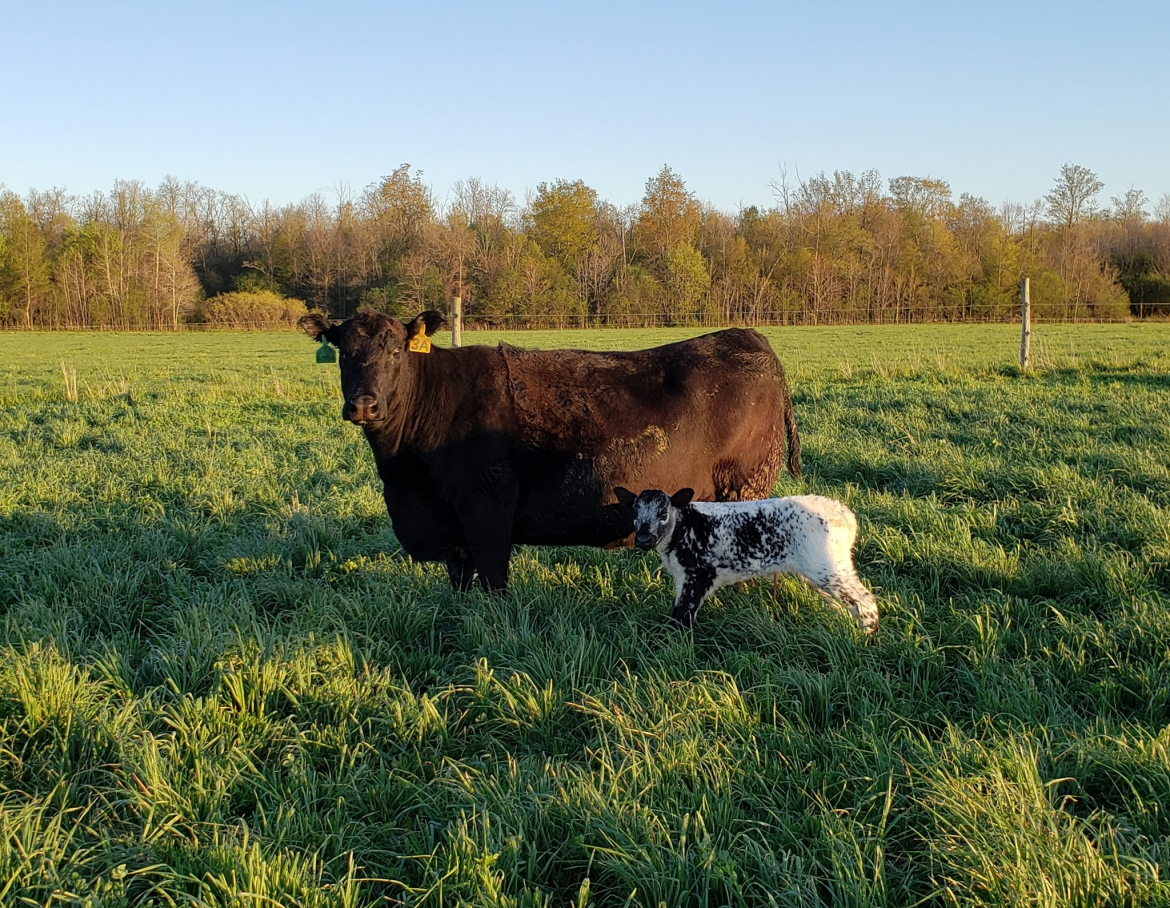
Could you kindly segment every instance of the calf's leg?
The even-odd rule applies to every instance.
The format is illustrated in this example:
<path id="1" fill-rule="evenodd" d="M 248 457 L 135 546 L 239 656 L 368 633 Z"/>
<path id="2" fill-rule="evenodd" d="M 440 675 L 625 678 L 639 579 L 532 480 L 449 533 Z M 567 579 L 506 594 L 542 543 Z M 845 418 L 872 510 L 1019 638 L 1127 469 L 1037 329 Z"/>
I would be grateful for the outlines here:
<path id="1" fill-rule="evenodd" d="M 713 591 L 714 571 L 703 570 L 687 576 L 677 597 L 672 611 L 671 623 L 682 629 L 687 629 L 691 628 L 698 610 L 704 600 Z"/>
<path id="2" fill-rule="evenodd" d="M 873 633 L 878 629 L 879 617 L 876 600 L 870 591 L 865 587 L 852 567 L 846 568 L 840 567 L 827 580 L 821 588 L 823 592 L 840 602 L 844 603 L 864 633 L 868 635 Z"/>
<path id="3" fill-rule="evenodd" d="M 823 535 L 808 538 L 802 548 L 796 571 L 823 594 L 846 606 L 865 634 L 872 634 L 878 627 L 878 611 L 876 601 L 857 575 L 853 562 L 852 551 L 857 535 L 857 521 L 855 515 L 840 502 L 829 502 L 833 509 L 827 517 L 817 517 L 825 531 Z"/>

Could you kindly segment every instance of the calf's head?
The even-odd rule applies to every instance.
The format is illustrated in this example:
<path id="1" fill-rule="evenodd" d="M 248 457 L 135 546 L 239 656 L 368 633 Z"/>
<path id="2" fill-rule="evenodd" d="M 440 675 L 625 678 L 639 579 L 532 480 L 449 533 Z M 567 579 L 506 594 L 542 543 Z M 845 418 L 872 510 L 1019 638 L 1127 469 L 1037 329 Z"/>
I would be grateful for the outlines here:
<path id="1" fill-rule="evenodd" d="M 619 503 L 632 510 L 634 527 L 635 545 L 642 550 L 658 549 L 670 543 L 677 522 L 680 509 L 690 503 L 694 495 L 693 489 L 683 488 L 670 496 L 659 490 L 644 490 L 638 496 L 623 487 L 617 487 L 614 491 Z"/>
<path id="2" fill-rule="evenodd" d="M 343 400 L 343 417 L 361 426 L 375 426 L 385 421 L 395 411 L 394 402 L 410 369 L 408 357 L 418 355 L 409 351 L 435 332 L 446 320 L 437 310 L 428 310 L 406 323 L 380 313 L 368 311 L 343 321 L 333 322 L 324 313 L 313 311 L 299 319 L 298 326 L 315 340 L 323 339 L 338 348 Z"/>

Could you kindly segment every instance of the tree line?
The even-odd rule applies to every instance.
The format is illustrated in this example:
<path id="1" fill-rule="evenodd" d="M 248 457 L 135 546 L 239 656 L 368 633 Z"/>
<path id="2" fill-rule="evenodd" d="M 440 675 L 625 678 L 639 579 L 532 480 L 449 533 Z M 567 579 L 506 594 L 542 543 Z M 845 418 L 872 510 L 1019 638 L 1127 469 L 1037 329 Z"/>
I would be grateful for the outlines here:
<path id="1" fill-rule="evenodd" d="M 81 198 L 56 189 L 21 196 L 0 186 L 0 326 L 31 328 L 177 329 L 195 325 L 269 327 L 291 323 L 309 305 L 343 317 L 366 305 L 400 316 L 447 306 L 458 293 L 467 323 L 543 327 L 588 325 L 813 324 L 1004 320 L 1017 316 L 1019 278 L 1031 276 L 1033 311 L 1041 319 L 1107 319 L 1170 313 L 1170 195 L 1153 204 L 1135 188 L 1098 207 L 1101 181 L 1087 168 L 1066 163 L 1047 195 L 1030 203 L 993 205 L 937 179 L 841 171 L 790 181 L 785 174 L 773 182 L 774 206 L 744 208 L 733 214 L 702 204 L 669 166 L 648 180 L 640 203 L 617 208 L 579 179 L 541 183 L 520 202 L 508 191 L 473 178 L 458 183 L 442 204 L 417 171 L 405 164 L 358 194 L 342 189 L 332 201 L 316 193 L 300 203 L 275 207 L 168 177 L 156 190 L 132 180 Z"/>

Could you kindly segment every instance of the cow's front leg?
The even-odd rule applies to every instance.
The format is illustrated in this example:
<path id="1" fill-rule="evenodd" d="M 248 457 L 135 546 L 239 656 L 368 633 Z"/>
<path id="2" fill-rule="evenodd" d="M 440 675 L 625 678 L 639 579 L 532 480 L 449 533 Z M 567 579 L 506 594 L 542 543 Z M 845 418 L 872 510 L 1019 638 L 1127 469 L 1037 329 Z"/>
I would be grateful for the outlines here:
<path id="1" fill-rule="evenodd" d="M 460 592 L 466 592 L 472 585 L 475 575 L 475 565 L 468 551 L 462 547 L 457 547 L 447 554 L 445 561 L 451 583 L 454 589 Z"/>
<path id="2" fill-rule="evenodd" d="M 511 514 L 503 515 L 496 511 L 486 509 L 475 513 L 463 522 L 463 529 L 471 551 L 471 557 L 483 588 L 488 592 L 503 591 L 507 588 L 512 535 Z"/>
<path id="3" fill-rule="evenodd" d="M 507 588 L 515 511 L 518 498 L 518 484 L 510 474 L 497 474 L 489 492 L 473 496 L 457 505 L 461 525 L 471 557 L 482 586 L 488 591 L 503 591 Z"/>
<path id="4" fill-rule="evenodd" d="M 676 598 L 671 617 L 671 623 L 683 629 L 691 628 L 700 605 L 714 588 L 714 571 L 700 570 L 686 577 Z"/>

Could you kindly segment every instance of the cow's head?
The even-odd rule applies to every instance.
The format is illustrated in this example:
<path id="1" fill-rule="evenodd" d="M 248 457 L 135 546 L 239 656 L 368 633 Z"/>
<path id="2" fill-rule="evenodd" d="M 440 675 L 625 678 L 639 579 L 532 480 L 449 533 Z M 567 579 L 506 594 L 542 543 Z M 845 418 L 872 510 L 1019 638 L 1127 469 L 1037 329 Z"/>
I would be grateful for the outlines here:
<path id="1" fill-rule="evenodd" d="M 641 550 L 660 549 L 669 544 L 678 520 L 679 510 L 691 502 L 694 495 L 693 489 L 685 488 L 670 496 L 659 490 L 644 490 L 638 496 L 623 487 L 615 487 L 614 492 L 620 504 L 632 510 L 636 545 Z"/>
<path id="2" fill-rule="evenodd" d="M 396 398 L 410 369 L 408 359 L 421 354 L 407 352 L 410 342 L 420 336 L 429 337 L 445 322 L 443 315 L 435 310 L 428 310 L 406 323 L 381 313 L 368 311 L 341 322 L 331 321 L 324 313 L 313 311 L 299 319 L 298 324 L 313 340 L 324 339 L 338 348 L 343 402 L 343 417 L 361 426 L 377 426 L 392 415 Z"/>

